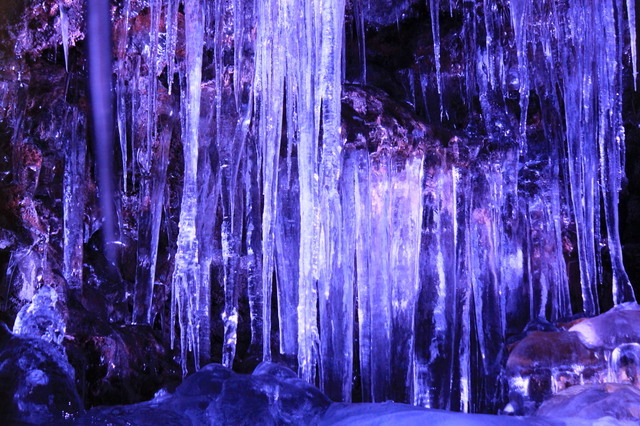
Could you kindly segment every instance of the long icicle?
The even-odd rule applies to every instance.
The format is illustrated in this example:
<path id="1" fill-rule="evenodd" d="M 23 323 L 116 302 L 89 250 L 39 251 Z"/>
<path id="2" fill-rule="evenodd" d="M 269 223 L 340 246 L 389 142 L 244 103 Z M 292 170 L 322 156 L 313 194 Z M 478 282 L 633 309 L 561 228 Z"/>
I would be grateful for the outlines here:
<path id="1" fill-rule="evenodd" d="M 183 189 L 179 222 L 179 231 L 172 284 L 172 308 L 175 313 L 171 319 L 172 346 L 174 342 L 176 316 L 180 324 L 181 358 L 182 371 L 185 376 L 188 370 L 187 351 L 192 351 L 195 367 L 199 369 L 199 321 L 209 319 L 200 316 L 200 310 L 209 308 L 201 300 L 207 300 L 208 288 L 201 288 L 199 280 L 198 255 L 198 242 L 196 232 L 197 201 L 198 129 L 200 114 L 204 18 L 200 0 L 185 0 L 185 24 L 186 60 L 185 64 L 186 86 L 182 94 L 182 107 L 184 120 L 183 145 L 184 168 Z"/>

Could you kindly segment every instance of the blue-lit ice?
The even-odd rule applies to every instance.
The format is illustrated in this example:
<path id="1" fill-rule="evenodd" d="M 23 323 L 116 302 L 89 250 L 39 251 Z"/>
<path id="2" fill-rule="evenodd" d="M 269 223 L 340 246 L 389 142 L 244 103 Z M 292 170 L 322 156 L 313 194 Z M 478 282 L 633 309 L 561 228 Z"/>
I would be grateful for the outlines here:
<path id="1" fill-rule="evenodd" d="M 55 290 L 51 286 L 44 285 L 35 294 L 31 302 L 24 306 L 19 312 L 16 318 L 13 329 L 13 333 L 25 337 L 40 338 L 48 342 L 61 345 L 65 335 L 65 331 L 66 327 L 63 316 L 56 306 L 58 296 Z"/>

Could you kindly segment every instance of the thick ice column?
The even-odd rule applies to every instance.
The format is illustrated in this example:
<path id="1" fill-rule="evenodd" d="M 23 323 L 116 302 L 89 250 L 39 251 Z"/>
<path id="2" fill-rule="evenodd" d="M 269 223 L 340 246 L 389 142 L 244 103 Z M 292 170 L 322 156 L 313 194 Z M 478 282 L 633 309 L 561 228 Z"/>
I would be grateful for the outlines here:
<path id="1" fill-rule="evenodd" d="M 422 158 L 388 153 L 383 151 L 372 155 L 372 159 L 367 159 L 368 153 L 356 153 L 355 189 L 354 193 L 356 212 L 355 223 L 360 359 L 363 393 L 364 400 L 383 401 L 391 398 L 397 401 L 409 400 L 411 389 L 414 384 L 414 320 L 419 288 L 419 267 L 422 218 L 422 196 L 420 190 L 422 183 Z"/>
<path id="2" fill-rule="evenodd" d="M 186 85 L 182 94 L 182 111 L 184 119 L 183 148 L 184 165 L 183 186 L 175 267 L 172 279 L 172 343 L 174 332 L 174 322 L 177 317 L 180 326 L 181 360 L 183 374 L 187 374 L 187 351 L 192 351 L 196 368 L 199 368 L 200 339 L 201 323 L 208 322 L 208 304 L 209 286 L 206 282 L 201 287 L 198 260 L 198 242 L 196 233 L 197 200 L 198 130 L 200 115 L 200 106 L 203 42 L 203 11 L 199 0 L 185 0 L 185 22 L 186 58 L 185 63 Z"/>
<path id="3" fill-rule="evenodd" d="M 298 179 L 298 168 L 296 163 L 292 164 L 290 169 L 285 161 L 281 161 L 279 181 L 278 204 L 280 211 L 276 221 L 276 240 L 278 288 L 278 308 L 280 332 L 280 354 L 291 360 L 297 358 L 298 348 L 297 344 L 298 338 L 298 314 L 297 314 L 299 299 L 298 295 L 299 265 L 298 255 L 300 250 L 300 191 Z"/>
<path id="4" fill-rule="evenodd" d="M 373 267 L 369 253 L 369 249 L 374 245 L 371 231 L 373 218 L 371 195 L 371 170 L 369 153 L 361 150 L 353 154 L 355 166 L 355 187 L 354 192 L 355 202 L 354 206 L 355 214 L 355 231 L 357 296 L 358 304 L 358 324 L 360 373 L 363 401 L 371 401 L 375 400 L 373 392 L 373 375 L 372 360 L 373 338 L 372 319 L 374 314 L 373 309 L 385 306 L 373 304 L 369 283 L 372 279 Z M 377 310 L 376 314 L 385 311 Z"/>
<path id="5" fill-rule="evenodd" d="M 364 249 L 369 257 L 368 261 L 370 274 L 367 281 L 357 283 L 359 288 L 366 286 L 371 310 L 370 317 L 370 323 L 366 324 L 371 337 L 371 343 L 370 362 L 371 366 L 370 378 L 371 386 L 370 393 L 372 402 L 379 402 L 387 400 L 390 394 L 389 372 L 391 367 L 392 315 L 390 278 L 391 212 L 391 198 L 390 159 L 388 153 L 382 153 L 371 161 L 370 181 L 368 190 L 370 198 L 370 205 L 364 207 L 371 209 L 371 228 L 363 231 L 368 232 L 372 246 Z"/>
<path id="6" fill-rule="evenodd" d="M 392 381 L 391 398 L 396 401 L 410 401 L 415 359 L 414 355 L 415 343 L 415 311 L 420 287 L 419 268 L 421 234 L 423 214 L 422 193 L 417 189 L 422 188 L 423 166 L 423 158 L 421 152 L 407 158 L 404 153 L 396 153 L 392 158 L 391 183 L 390 260 L 391 308 L 392 315 L 391 372 Z"/>
<path id="7" fill-rule="evenodd" d="M 415 322 L 416 346 L 416 355 L 412 403 L 426 407 L 443 409 L 450 408 L 449 402 L 453 392 L 454 370 L 454 360 L 457 356 L 453 351 L 456 330 L 453 326 L 456 315 L 456 289 L 458 284 L 457 265 L 456 236 L 458 232 L 457 209 L 458 198 L 457 184 L 458 174 L 454 165 L 448 165 L 445 157 L 438 153 L 430 153 L 425 160 L 426 164 L 433 172 L 425 177 L 423 200 L 424 218 L 422 223 L 420 259 L 420 275 L 421 287 Z"/>
<path id="8" fill-rule="evenodd" d="M 342 171 L 343 151 L 343 142 L 340 134 L 341 114 L 341 75 L 342 41 L 344 14 L 344 0 L 321 0 L 319 4 L 320 24 L 320 54 L 317 98 L 321 106 L 321 130 L 322 158 L 320 166 L 320 190 L 319 194 L 320 230 L 318 261 L 320 271 L 318 285 L 320 323 L 321 387 L 331 397 L 338 400 L 348 400 L 351 393 L 352 348 L 353 276 L 348 274 L 352 260 L 345 249 L 347 244 L 342 223 L 343 208 L 339 190 Z"/>
<path id="9" fill-rule="evenodd" d="M 301 377 L 311 383 L 315 381 L 318 358 L 318 300 L 317 285 L 318 275 L 319 213 L 318 196 L 319 192 L 318 151 L 318 143 L 320 120 L 320 100 L 317 93 L 320 29 L 319 21 L 321 15 L 317 10 L 317 2 L 307 1 L 300 3 L 293 1 L 289 7 L 299 5 L 298 14 L 292 14 L 291 18 L 296 24 L 296 31 L 290 33 L 296 37 L 290 40 L 288 52 L 293 53 L 288 59 L 294 84 L 289 85 L 293 98 L 286 97 L 289 103 L 287 116 L 293 126 L 293 131 L 298 133 L 297 146 L 300 216 L 300 236 L 298 298 L 297 316 L 298 320 L 298 371 Z M 292 13 L 297 9 L 291 8 Z"/>

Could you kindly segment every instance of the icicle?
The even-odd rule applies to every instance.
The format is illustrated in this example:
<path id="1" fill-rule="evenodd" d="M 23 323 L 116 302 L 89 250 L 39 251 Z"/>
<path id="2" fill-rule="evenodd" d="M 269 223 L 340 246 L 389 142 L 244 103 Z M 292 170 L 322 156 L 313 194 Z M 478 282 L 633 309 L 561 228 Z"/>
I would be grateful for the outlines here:
<path id="1" fill-rule="evenodd" d="M 154 231 L 159 229 L 161 214 L 159 208 L 162 204 L 162 200 L 168 156 L 168 145 L 169 140 L 166 135 L 161 142 L 162 146 L 154 151 L 154 146 L 158 147 L 157 134 L 157 98 L 157 72 L 158 30 L 161 4 L 156 0 L 149 5 L 151 10 L 149 51 L 149 55 L 146 59 L 149 70 L 149 75 L 147 79 L 147 104 L 145 145 L 138 149 L 137 163 L 139 167 L 141 178 L 138 199 L 139 204 L 137 261 L 134 300 L 133 319 L 133 324 L 148 324 L 151 320 L 151 307 L 153 296 L 154 279 L 157 251 L 157 236 Z M 126 127 L 120 131 L 125 140 L 124 148 L 126 151 Z M 125 40 L 127 32 L 125 23 L 123 32 Z M 127 117 L 123 112 L 122 117 Z"/>
<path id="2" fill-rule="evenodd" d="M 300 73 L 297 79 L 297 89 L 295 101 L 298 106 L 297 120 L 299 131 L 297 150 L 298 169 L 300 190 L 300 240 L 298 298 L 298 370 L 301 377 L 311 383 L 315 381 L 316 364 L 318 360 L 318 342 L 317 309 L 318 297 L 316 284 L 318 277 L 318 253 L 319 225 L 318 196 L 319 185 L 318 164 L 318 143 L 320 120 L 318 116 L 321 107 L 316 92 L 316 72 L 319 60 L 318 48 L 320 35 L 316 32 L 319 28 L 319 13 L 312 8 L 314 2 L 303 2 L 300 12 L 302 17 L 293 21 L 297 23 L 298 41 L 291 46 L 299 63 L 298 67 Z M 291 69 L 296 70 L 296 65 L 293 61 Z"/>
<path id="3" fill-rule="evenodd" d="M 352 284 L 353 276 L 346 276 L 351 261 L 348 257 L 347 244 L 342 227 L 343 208 L 340 197 L 339 188 L 342 173 L 343 147 L 340 133 L 341 117 L 341 69 L 344 8 L 344 0 L 321 0 L 320 5 L 321 16 L 320 63 L 317 85 L 317 101 L 321 103 L 322 142 L 322 158 L 320 168 L 320 190 L 319 198 L 320 216 L 319 263 L 320 271 L 318 285 L 320 324 L 321 388 L 333 399 L 347 400 L 351 392 L 352 344 Z"/>
<path id="4" fill-rule="evenodd" d="M 283 5 L 279 2 L 268 0 L 257 0 L 257 42 L 254 94 L 255 100 L 255 112 L 258 121 L 257 128 L 258 141 L 261 147 L 262 175 L 264 202 L 262 221 L 262 256 L 263 339 L 263 358 L 266 362 L 271 359 L 271 344 L 270 340 L 271 320 L 271 302 L 273 275 L 275 265 L 274 252 L 274 230 L 277 211 L 277 190 L 284 96 L 284 46 L 282 40 Z"/>
<path id="5" fill-rule="evenodd" d="M 353 5 L 354 9 L 353 13 L 355 22 L 359 59 L 361 70 L 360 82 L 363 84 L 367 84 L 367 71 L 366 48 L 365 14 L 363 8 L 363 0 L 356 0 Z"/>
<path id="6" fill-rule="evenodd" d="M 167 83 L 168 95 L 172 94 L 173 83 L 175 74 L 175 57 L 178 34 L 178 15 L 180 0 L 168 0 L 168 4 L 166 8 L 166 14 L 165 18 L 166 26 L 166 36 L 165 61 L 167 65 Z M 131 0 L 125 0 L 128 2 Z"/>
<path id="7" fill-rule="evenodd" d="M 530 9 L 530 0 L 510 0 L 512 24 L 514 29 L 517 55 L 518 61 L 518 71 L 517 75 L 509 75 L 508 89 L 514 90 L 517 89 L 519 93 L 520 115 L 520 124 L 519 131 L 520 151 L 522 152 L 525 143 L 526 137 L 527 116 L 529 99 L 529 81 L 527 52 L 528 44 L 528 27 L 531 14 Z"/>
<path id="8" fill-rule="evenodd" d="M 243 173 L 245 190 L 246 234 L 248 280 L 247 291 L 251 320 L 251 353 L 262 353 L 263 336 L 266 332 L 263 327 L 263 309 L 262 278 L 261 217 L 261 195 L 259 153 L 255 143 L 245 145 L 244 165 L 245 169 Z M 292 284 L 297 286 L 297 281 Z M 295 310 L 291 315 L 296 315 Z M 285 329 L 280 332 L 285 334 Z M 292 358 L 296 357 L 294 352 Z"/>
<path id="9" fill-rule="evenodd" d="M 60 15 L 60 21 L 61 35 L 63 46 L 64 57 L 65 63 L 65 70 L 69 73 L 69 21 L 67 12 L 67 8 L 63 4 L 61 0 L 58 3 Z"/>
<path id="10" fill-rule="evenodd" d="M 196 232 L 198 163 L 198 131 L 200 116 L 200 105 L 204 27 L 204 19 L 200 0 L 185 0 L 185 22 L 186 58 L 185 63 L 186 85 L 182 94 L 182 110 L 184 119 L 183 146 L 184 168 L 183 189 L 179 223 L 179 231 L 172 284 L 172 309 L 173 313 L 171 321 L 172 345 L 174 340 L 175 321 L 177 316 L 180 327 L 180 338 L 181 360 L 183 375 L 187 374 L 187 351 L 192 351 L 195 367 L 199 369 L 200 323 L 208 320 L 208 283 L 201 287 L 199 277 L 198 256 L 199 250 Z"/>
<path id="11" fill-rule="evenodd" d="M 65 163 L 63 185 L 64 190 L 63 201 L 64 241 L 64 276 L 70 288 L 75 289 L 81 289 L 83 281 L 83 259 L 84 227 L 83 223 L 85 211 L 85 191 L 83 187 L 85 180 L 86 156 L 86 141 L 81 138 L 83 131 L 83 123 L 77 109 L 73 109 L 64 120 L 71 125 L 71 130 L 65 147 Z"/>
<path id="12" fill-rule="evenodd" d="M 162 215 L 162 210 L 169 156 L 169 146 L 173 128 L 170 126 L 159 134 L 153 150 L 154 154 L 150 161 L 151 168 L 141 182 L 140 195 L 141 204 L 139 208 L 138 221 L 138 242 L 136 276 L 136 282 L 134 295 L 133 324 L 153 324 L 152 309 L 153 293 Z"/>
<path id="13" fill-rule="evenodd" d="M 437 89 L 438 89 L 440 112 L 440 120 L 442 121 L 444 117 L 443 92 L 441 71 L 440 32 L 439 18 L 440 0 L 430 0 L 430 6 L 431 26 L 434 45 L 434 59 L 436 70 Z"/>
<path id="14" fill-rule="evenodd" d="M 637 43 L 636 21 L 635 0 L 625 0 L 627 8 L 627 16 L 630 36 L 631 56 L 633 74 L 633 78 L 634 90 L 638 91 L 637 90 L 638 74 L 638 66 Z"/>
<path id="15" fill-rule="evenodd" d="M 605 31 L 603 40 L 596 41 L 597 74 L 604 81 L 598 88 L 598 98 L 599 116 L 597 125 L 600 162 L 600 196 L 603 202 L 603 206 L 612 271 L 612 290 L 614 304 L 635 301 L 635 294 L 624 267 L 619 232 L 618 203 L 624 169 L 622 158 L 624 154 L 624 130 L 622 117 L 621 82 L 619 66 L 622 56 L 621 45 L 615 36 L 622 33 L 614 28 L 617 21 L 621 27 L 623 13 L 610 0 L 599 3 L 600 9 L 594 12 Z M 636 80 L 634 61 L 634 86 Z M 630 43 L 634 43 L 634 33 Z M 635 46 L 632 45 L 632 53 Z"/>

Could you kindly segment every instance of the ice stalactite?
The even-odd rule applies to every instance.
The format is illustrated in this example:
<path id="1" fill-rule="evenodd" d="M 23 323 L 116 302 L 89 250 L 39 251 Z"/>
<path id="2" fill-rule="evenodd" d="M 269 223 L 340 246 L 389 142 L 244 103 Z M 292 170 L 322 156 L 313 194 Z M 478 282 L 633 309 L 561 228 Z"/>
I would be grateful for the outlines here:
<path id="1" fill-rule="evenodd" d="M 179 224 L 179 232 L 172 283 L 172 324 L 171 331 L 173 343 L 175 326 L 174 322 L 176 317 L 180 325 L 180 348 L 183 373 L 186 374 L 188 362 L 187 351 L 191 351 L 196 369 L 200 364 L 200 355 L 201 333 L 209 329 L 201 323 L 209 321 L 209 311 L 210 283 L 200 283 L 198 239 L 196 233 L 196 222 L 198 202 L 198 162 L 200 109 L 204 31 L 204 13 L 201 2 L 197 0 L 186 0 L 184 4 L 185 8 L 185 28 L 186 52 L 184 76 L 185 84 L 181 94 L 181 114 L 183 118 L 183 146 L 184 168 L 182 197 Z"/>
<path id="2" fill-rule="evenodd" d="M 442 83 L 441 62 L 440 23 L 440 0 L 430 0 L 429 6 L 434 50 L 434 58 L 436 73 L 437 90 L 439 98 L 440 120 L 444 120 L 443 87 Z"/>
<path id="3" fill-rule="evenodd" d="M 340 184 L 343 168 L 343 141 L 340 133 L 341 115 L 341 75 L 344 1 L 321 0 L 314 12 L 319 16 L 320 42 L 318 60 L 319 70 L 316 85 L 316 101 L 320 108 L 320 116 L 315 119 L 321 123 L 321 154 L 319 182 L 320 188 L 318 203 L 319 210 L 318 285 L 320 340 L 320 386 L 331 398 L 349 401 L 351 392 L 353 307 L 353 255 L 348 249 L 347 233 L 343 226 L 343 207 L 340 192 Z"/>
<path id="4" fill-rule="evenodd" d="M 285 45 L 283 41 L 286 27 L 290 32 L 290 27 L 284 26 L 284 3 L 265 0 L 256 2 L 256 55 L 254 96 L 255 102 L 254 106 L 257 123 L 257 137 L 260 148 L 260 157 L 262 173 L 261 179 L 263 188 L 262 237 L 262 287 L 263 357 L 266 361 L 271 359 L 270 331 L 271 327 L 271 301 L 273 282 L 275 238 L 274 232 L 277 210 L 278 171 L 282 128 L 284 97 L 284 87 Z"/>
<path id="5" fill-rule="evenodd" d="M 127 136 L 128 127 L 127 112 L 127 79 L 129 70 L 127 67 L 127 46 L 129 31 L 129 20 L 131 7 L 130 0 L 125 0 L 122 21 L 120 28 L 116 31 L 115 42 L 117 47 L 116 64 L 116 84 L 115 88 L 116 106 L 116 113 L 118 136 L 120 146 L 122 182 L 122 190 L 123 194 L 127 194 L 128 188 L 127 182 L 129 166 L 128 165 L 128 152 L 129 148 L 126 142 L 130 139 Z M 131 126 L 134 126 L 135 120 L 132 120 Z"/>
<path id="6" fill-rule="evenodd" d="M 358 81 L 363 84 L 366 84 L 367 80 L 367 69 L 366 46 L 366 34 L 365 17 L 366 13 L 365 0 L 353 1 L 353 15 L 355 30 L 355 36 L 357 40 L 359 65 L 360 67 L 360 74 L 358 77 Z"/>
<path id="7" fill-rule="evenodd" d="M 625 136 L 622 115 L 622 66 L 623 32 L 619 23 L 624 22 L 621 2 L 613 0 L 599 2 L 598 7 L 594 12 L 596 18 L 595 22 L 602 28 L 603 40 L 595 42 L 594 50 L 596 66 L 595 73 L 598 77 L 597 97 L 598 113 L 597 121 L 592 124 L 597 130 L 597 142 L 599 162 L 599 191 L 596 203 L 602 200 L 602 212 L 606 228 L 608 255 L 612 270 L 612 291 L 613 303 L 617 305 L 624 302 L 636 301 L 635 295 L 623 264 L 622 249 L 619 233 L 619 216 L 618 212 L 619 194 L 622 188 L 622 180 L 624 176 L 624 144 Z M 635 45 L 635 25 L 630 25 L 632 44 L 632 61 L 636 62 Z M 634 85 L 636 80 L 636 69 L 633 68 Z M 618 58 L 613 62 L 611 58 Z"/>
<path id="8" fill-rule="evenodd" d="M 69 71 L 69 22 L 68 13 L 66 7 L 61 0 L 58 4 L 60 16 L 60 30 L 63 46 L 64 59 L 65 63 L 65 68 L 68 73 Z"/>
<path id="9" fill-rule="evenodd" d="M 290 253 L 300 253 L 300 191 L 298 177 L 298 165 L 293 163 L 290 169 L 285 162 L 281 162 L 279 179 L 278 204 L 280 208 L 280 213 L 276 220 L 276 241 L 278 288 L 278 308 L 280 331 L 280 353 L 289 359 L 296 359 L 298 352 L 298 298 L 299 266 L 297 256 L 293 257 Z"/>
<path id="10" fill-rule="evenodd" d="M 152 304 L 156 270 L 157 266 L 163 203 L 169 157 L 169 147 L 174 126 L 168 125 L 154 137 L 151 148 L 153 152 L 148 161 L 148 168 L 143 171 L 143 176 L 140 183 L 140 203 L 138 207 L 138 238 L 136 276 L 134 298 L 133 323 L 142 324 L 152 324 L 153 320 Z"/>
<path id="11" fill-rule="evenodd" d="M 239 309 L 238 302 L 241 288 L 238 270 L 241 252 L 244 205 L 238 178 L 244 144 L 248 130 L 247 125 L 249 106 L 246 100 L 238 104 L 238 99 L 246 99 L 247 93 L 235 93 L 235 89 L 242 91 L 243 76 L 240 71 L 234 76 L 234 70 L 238 60 L 235 54 L 236 38 L 239 45 L 243 43 L 242 32 L 247 30 L 243 27 L 236 28 L 236 16 L 244 12 L 242 2 L 232 1 L 220 1 L 213 4 L 212 24 L 214 24 L 214 58 L 213 63 L 215 71 L 215 140 L 217 151 L 221 209 L 222 213 L 221 236 L 223 269 L 224 309 L 222 316 L 224 327 L 222 364 L 231 367 L 235 358 Z M 208 205 L 198 211 L 209 210 Z"/>
<path id="12" fill-rule="evenodd" d="M 636 2 L 633 0 L 625 0 L 626 6 L 627 16 L 627 20 L 629 24 L 630 41 L 633 78 L 634 89 L 637 90 L 638 76 L 638 62 L 637 45 L 636 14 Z"/>
<path id="13" fill-rule="evenodd" d="M 302 378 L 314 383 L 318 358 L 318 344 L 317 309 L 318 297 L 316 284 L 318 277 L 318 248 L 317 244 L 319 236 L 318 207 L 318 189 L 319 183 L 318 164 L 319 156 L 317 144 L 320 126 L 320 106 L 316 88 L 318 83 L 315 71 L 319 61 L 319 15 L 316 2 L 308 1 L 301 4 L 299 11 L 300 18 L 292 20 L 298 40 L 290 40 L 291 49 L 288 61 L 291 71 L 289 75 L 293 78 L 289 84 L 287 114 L 291 121 L 293 135 L 297 133 L 297 164 L 299 188 L 300 236 L 298 262 L 297 349 L 298 371 Z M 290 16 L 294 19 L 296 2 L 292 2 Z"/>
<path id="14" fill-rule="evenodd" d="M 176 48 L 178 40 L 178 16 L 180 0 L 168 0 L 166 7 L 165 22 L 165 61 L 167 68 L 167 85 L 168 95 L 172 94 L 173 85 L 176 69 L 175 57 L 176 53 Z M 128 3 L 131 0 L 124 0 Z M 125 11 L 125 17 L 127 16 Z"/>
<path id="15" fill-rule="evenodd" d="M 149 74 L 147 78 L 146 115 L 144 137 L 144 144 L 136 152 L 137 169 L 140 176 L 138 202 L 137 257 L 133 314 L 133 323 L 149 325 L 152 321 L 152 305 L 162 209 L 168 159 L 169 144 L 171 136 L 171 128 L 167 129 L 161 136 L 158 132 L 157 67 L 159 52 L 159 23 L 162 4 L 156 0 L 150 4 L 150 23 L 149 48 L 146 59 Z M 126 121 L 123 119 L 121 137 L 125 138 L 124 144 L 121 144 L 121 150 L 127 151 L 126 140 Z M 126 40 L 128 21 L 123 23 L 123 36 Z M 128 16 L 129 4 L 125 4 L 125 20 Z M 126 182 L 126 173 L 123 178 Z"/>
<path id="16" fill-rule="evenodd" d="M 63 200 L 64 242 L 64 262 L 63 275 L 71 289 L 81 289 L 83 280 L 83 253 L 84 235 L 85 193 L 84 184 L 86 177 L 86 140 L 82 137 L 84 130 L 84 121 L 77 109 L 70 107 L 66 121 L 71 124 L 70 134 L 63 134 L 66 140 L 65 149 L 64 189 Z"/>

